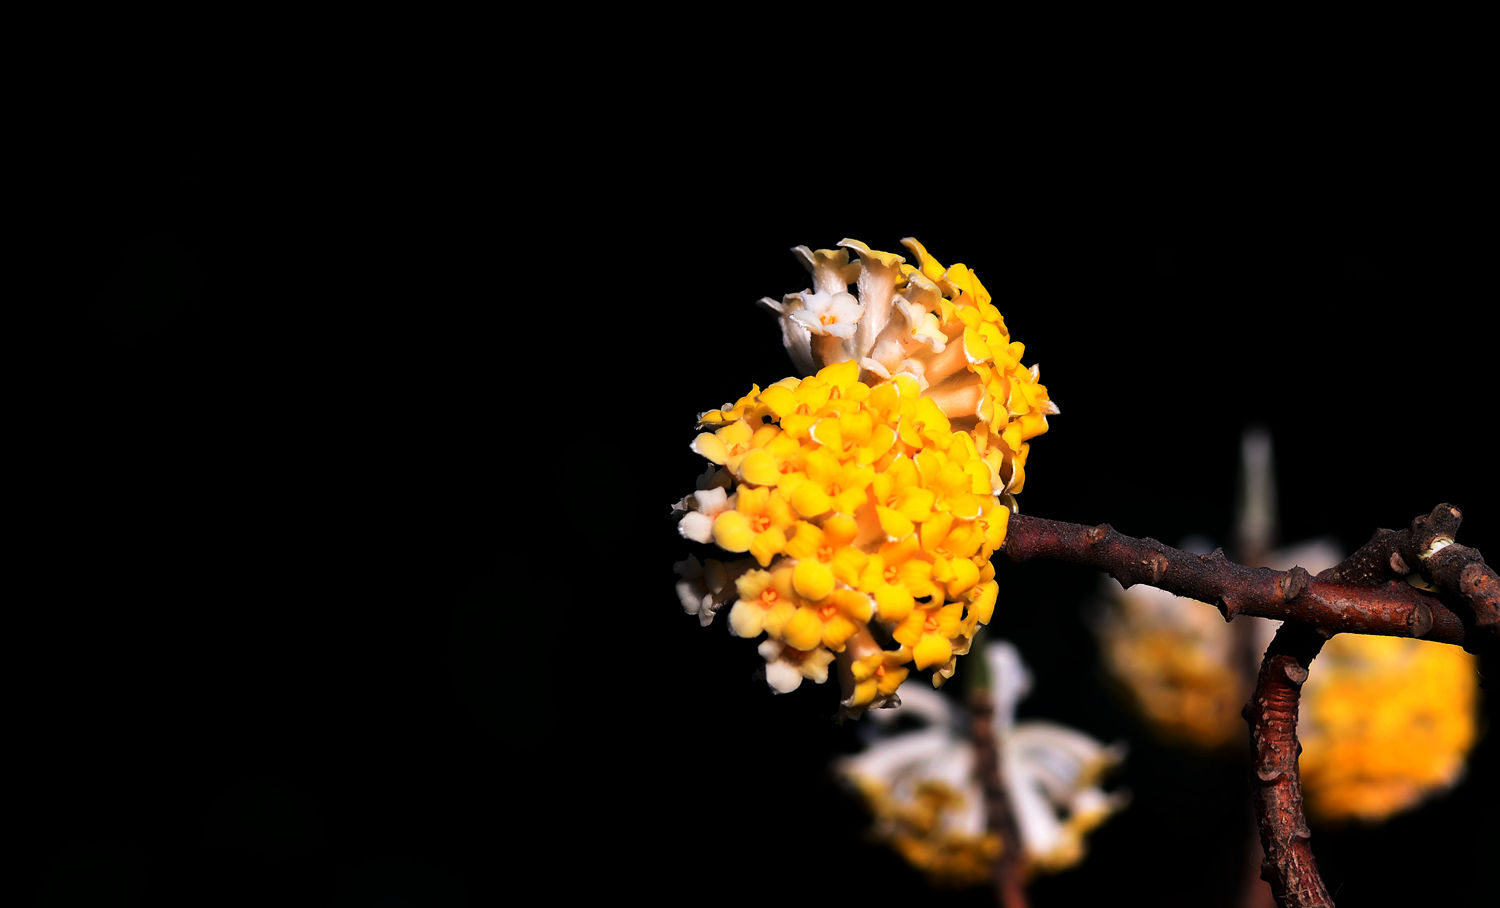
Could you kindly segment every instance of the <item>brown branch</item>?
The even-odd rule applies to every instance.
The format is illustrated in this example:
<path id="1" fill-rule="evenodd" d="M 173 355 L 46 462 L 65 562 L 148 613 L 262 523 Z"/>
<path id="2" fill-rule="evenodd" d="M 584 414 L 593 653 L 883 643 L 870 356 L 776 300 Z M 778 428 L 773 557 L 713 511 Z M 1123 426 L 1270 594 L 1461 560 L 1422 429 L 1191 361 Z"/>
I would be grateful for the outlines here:
<path id="1" fill-rule="evenodd" d="M 1310 844 L 1297 762 L 1302 748 L 1296 734 L 1301 686 L 1308 677 L 1308 667 L 1326 638 L 1303 625 L 1283 623 L 1266 652 L 1252 697 L 1243 712 L 1250 725 L 1255 788 L 1254 797 L 1264 855 L 1261 876 L 1269 883 L 1281 908 L 1331 908 L 1333 903 L 1321 879 Z"/>
<path id="2" fill-rule="evenodd" d="M 1240 615 L 1299 622 L 1329 635 L 1342 632 L 1419 638 L 1461 646 L 1469 640 L 1469 620 L 1438 596 L 1416 588 L 1403 580 L 1389 579 L 1376 583 L 1367 561 L 1376 556 L 1374 549 L 1346 562 L 1351 580 L 1323 575 L 1315 578 L 1299 566 L 1287 571 L 1248 567 L 1231 561 L 1219 550 L 1207 555 L 1194 555 L 1150 539 L 1125 536 L 1107 525 L 1088 526 L 1016 514 L 1011 519 L 1002 551 L 1013 561 L 1052 559 L 1085 566 L 1108 573 L 1127 588 L 1141 582 L 1184 597 L 1213 604 L 1228 620 Z M 1472 586 L 1493 592 L 1497 584 L 1480 581 Z"/>
<path id="3" fill-rule="evenodd" d="M 1405 531 L 1382 530 L 1341 565 L 1319 574 L 1324 578 L 1365 583 L 1401 578 L 1413 573 L 1419 574 L 1442 596 L 1459 603 L 1458 615 L 1472 622 L 1473 628 L 1492 637 L 1500 637 L 1500 578 L 1477 550 L 1458 544 L 1454 540 L 1462 518 L 1461 510 L 1448 504 L 1439 504 L 1430 514 L 1416 517 Z"/>
<path id="4" fill-rule="evenodd" d="M 1000 758 L 994 721 L 994 703 L 990 692 L 982 687 L 973 692 L 970 698 L 971 735 L 976 751 L 977 770 L 983 783 L 987 829 L 998 837 L 1002 848 L 992 863 L 992 879 L 997 905 L 1001 908 L 1027 908 L 1028 903 L 1023 876 L 1023 857 L 1019 834 L 1001 773 Z"/>

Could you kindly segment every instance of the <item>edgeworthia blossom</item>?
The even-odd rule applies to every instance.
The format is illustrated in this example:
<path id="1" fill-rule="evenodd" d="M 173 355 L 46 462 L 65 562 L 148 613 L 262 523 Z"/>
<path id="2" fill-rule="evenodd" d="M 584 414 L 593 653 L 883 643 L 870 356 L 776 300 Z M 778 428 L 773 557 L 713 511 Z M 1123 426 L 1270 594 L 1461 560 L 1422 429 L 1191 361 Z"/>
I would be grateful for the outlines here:
<path id="1" fill-rule="evenodd" d="M 900 708 L 874 714 L 867 748 L 837 762 L 836 770 L 860 795 L 874 818 L 875 834 L 933 880 L 949 884 L 976 884 L 988 879 L 991 862 L 1001 849 L 997 836 L 987 830 L 982 779 L 978 778 L 976 746 L 968 738 L 962 713 L 939 692 L 917 689 L 905 694 Z M 1015 818 L 1026 872 L 1059 872 L 1083 859 L 1085 835 L 1124 805 L 1124 797 L 1101 789 L 1098 779 L 1122 758 L 1119 747 L 1107 747 L 1081 731 L 1044 721 L 1015 721 L 1016 705 L 1029 692 L 1032 680 L 1013 644 L 998 641 L 983 647 L 991 678 L 996 741 L 1003 784 Z M 900 720 L 915 720 L 910 730 L 895 731 Z"/>
<path id="2" fill-rule="evenodd" d="M 991 619 L 999 592 L 989 558 L 1003 542 L 1015 496 L 1024 486 L 1029 440 L 1047 431 L 1047 417 L 1058 412 L 1038 378 L 975 273 L 963 265 L 942 266 L 914 238 L 902 240 L 914 261 L 846 239 L 834 249 L 794 249 L 810 273 L 812 287 L 761 303 L 777 316 L 784 345 L 801 377 L 787 377 L 699 415 L 699 433 L 690 446 L 710 464 L 695 491 L 673 505 L 682 538 L 719 549 L 729 557 L 679 562 L 678 593 L 685 610 L 708 624 L 726 605 L 732 633 L 762 640 L 767 682 L 780 693 L 825 680 L 832 665 L 843 684 L 843 708 L 852 714 L 898 702 L 896 692 L 912 670 L 933 670 L 934 686 L 951 676 L 977 629 Z"/>

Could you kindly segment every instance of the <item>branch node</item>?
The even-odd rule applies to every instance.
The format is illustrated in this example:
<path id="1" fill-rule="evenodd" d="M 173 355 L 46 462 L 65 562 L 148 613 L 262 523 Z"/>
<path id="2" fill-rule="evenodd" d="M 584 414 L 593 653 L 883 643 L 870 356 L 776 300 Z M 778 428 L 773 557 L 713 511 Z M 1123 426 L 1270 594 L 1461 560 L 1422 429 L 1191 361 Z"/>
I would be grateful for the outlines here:
<path id="1" fill-rule="evenodd" d="M 1086 542 L 1090 545 L 1095 545 L 1104 540 L 1112 530 L 1109 524 L 1103 523 L 1087 529 L 1084 534 Z"/>
<path id="2" fill-rule="evenodd" d="M 1459 591 L 1466 596 L 1471 596 L 1490 580 L 1489 574 L 1482 563 L 1471 562 L 1462 569 L 1459 580 Z"/>
<path id="3" fill-rule="evenodd" d="M 1411 541 L 1418 550 L 1426 549 L 1432 540 L 1445 536 L 1451 541 L 1456 535 L 1462 520 L 1462 512 L 1457 508 L 1448 504 L 1439 504 L 1427 515 L 1415 517 L 1410 526 Z"/>
<path id="4" fill-rule="evenodd" d="M 1429 544 L 1419 555 L 1419 558 L 1424 561 L 1448 546 L 1454 544 L 1454 540 L 1450 537 L 1444 536 L 1436 536 Z"/>
<path id="5" fill-rule="evenodd" d="M 1220 596 L 1214 604 L 1224 618 L 1225 622 L 1230 622 L 1240 613 L 1242 606 L 1237 599 L 1226 596 Z"/>
<path id="6" fill-rule="evenodd" d="M 1281 575 L 1278 582 L 1278 594 L 1281 601 L 1288 601 L 1298 598 L 1305 590 L 1310 580 L 1309 572 L 1300 566 L 1296 566 Z"/>
<path id="7" fill-rule="evenodd" d="M 1411 573 L 1411 569 L 1406 563 L 1399 552 L 1393 551 L 1390 553 L 1389 564 L 1394 575 L 1401 576 Z"/>
<path id="8" fill-rule="evenodd" d="M 1459 577 L 1458 587 L 1462 595 L 1468 599 L 1474 611 L 1476 625 L 1482 627 L 1500 626 L 1500 576 L 1482 561 L 1471 561 L 1462 568 Z"/>
<path id="9" fill-rule="evenodd" d="M 1309 676 L 1309 672 L 1307 668 L 1299 664 L 1293 663 L 1288 663 L 1283 666 L 1283 671 L 1288 680 L 1293 684 L 1299 687 L 1306 681 Z"/>
<path id="10" fill-rule="evenodd" d="M 1418 638 L 1423 637 L 1431 630 L 1434 620 L 1431 609 L 1427 605 L 1416 602 L 1407 618 L 1407 625 L 1413 637 Z"/>
<path id="11" fill-rule="evenodd" d="M 1154 586 L 1159 583 L 1169 567 L 1169 559 L 1160 552 L 1153 552 L 1150 556 L 1142 560 L 1142 564 L 1149 567 L 1151 573 L 1149 583 Z"/>

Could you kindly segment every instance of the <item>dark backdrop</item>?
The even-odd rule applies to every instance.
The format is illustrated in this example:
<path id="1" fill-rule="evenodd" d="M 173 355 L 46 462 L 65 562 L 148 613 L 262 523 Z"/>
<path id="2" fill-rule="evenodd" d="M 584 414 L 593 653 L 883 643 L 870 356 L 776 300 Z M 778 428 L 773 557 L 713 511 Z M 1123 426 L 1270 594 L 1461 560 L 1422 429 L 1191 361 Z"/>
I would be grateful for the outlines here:
<path id="1" fill-rule="evenodd" d="M 862 839 L 860 810 L 825 776 L 828 758 L 853 748 L 853 729 L 830 722 L 837 694 L 823 687 L 774 698 L 754 677 L 754 646 L 680 613 L 670 565 L 687 551 L 668 514 L 701 469 L 689 448 L 695 414 L 790 373 L 773 322 L 754 302 L 807 286 L 789 248 L 855 238 L 889 251 L 914 234 L 942 261 L 975 267 L 1063 412 L 1034 444 L 1022 510 L 1168 540 L 1229 532 L 1238 439 L 1249 424 L 1274 434 L 1284 541 L 1331 533 L 1347 549 L 1446 500 L 1467 512 L 1461 542 L 1500 552 L 1500 512 L 1489 473 L 1493 340 L 1478 323 L 1491 301 L 1492 248 L 1459 186 L 1407 194 L 1347 177 L 1335 162 L 1298 172 L 1295 184 L 1211 167 L 1172 179 L 1099 164 L 1088 154 L 1005 156 L 957 171 L 940 155 L 907 172 L 850 167 L 849 148 L 766 141 L 730 125 L 687 142 L 642 137 L 622 151 L 602 135 L 555 168 L 508 170 L 463 134 L 393 154 L 379 128 L 354 141 L 300 142 L 301 131 L 123 148 L 87 158 L 58 306 L 66 325 L 42 345 L 40 457 L 26 483 L 39 502 L 23 557 L 43 581 L 21 604 L 21 806 L 33 887 L 44 904 L 495 904 L 527 886 L 687 905 L 760 898 L 790 905 L 923 894 L 915 875 Z M 1092 837 L 1086 865 L 1034 887 L 1038 906 L 1143 891 L 1163 905 L 1226 904 L 1244 864 L 1245 769 L 1238 753 L 1202 759 L 1154 744 L 1105 689 L 1079 610 L 1095 579 L 1050 565 L 1001 565 L 995 632 L 1020 644 L 1038 680 L 1021 714 L 1055 717 L 1132 747 L 1116 783 L 1134 792 L 1134 806 Z M 1500 802 L 1493 777 L 1479 771 L 1456 792 L 1380 831 L 1314 828 L 1314 844 L 1342 904 L 1399 904 L 1439 877 L 1452 905 L 1481 880 L 1495 833 L 1467 822 Z M 1475 766 L 1495 765 L 1493 735 L 1475 753 Z"/>

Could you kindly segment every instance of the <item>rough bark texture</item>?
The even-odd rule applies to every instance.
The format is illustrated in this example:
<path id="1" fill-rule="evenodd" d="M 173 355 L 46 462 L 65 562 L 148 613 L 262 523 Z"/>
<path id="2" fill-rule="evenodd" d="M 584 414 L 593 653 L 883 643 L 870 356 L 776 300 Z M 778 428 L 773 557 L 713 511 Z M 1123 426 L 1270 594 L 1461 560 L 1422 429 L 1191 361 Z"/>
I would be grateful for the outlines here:
<path id="1" fill-rule="evenodd" d="M 1280 627 L 1262 662 L 1255 690 L 1243 713 L 1250 725 L 1254 780 L 1254 798 L 1263 852 L 1262 877 L 1269 882 L 1279 905 L 1285 908 L 1314 908 L 1333 905 L 1316 866 L 1304 811 L 1298 764 L 1301 747 L 1296 734 L 1301 688 L 1308 676 L 1308 667 L 1326 638 L 1300 625 L 1289 623 Z"/>
<path id="2" fill-rule="evenodd" d="M 1340 565 L 1320 573 L 1319 578 L 1361 584 L 1372 584 L 1417 575 L 1435 593 L 1458 603 L 1455 615 L 1467 628 L 1466 648 L 1474 649 L 1477 642 L 1492 641 L 1500 637 L 1500 578 L 1477 550 L 1454 542 L 1462 517 L 1460 510 L 1448 504 L 1440 504 L 1428 514 L 1415 518 L 1407 529 L 1400 531 L 1382 530 Z"/>

